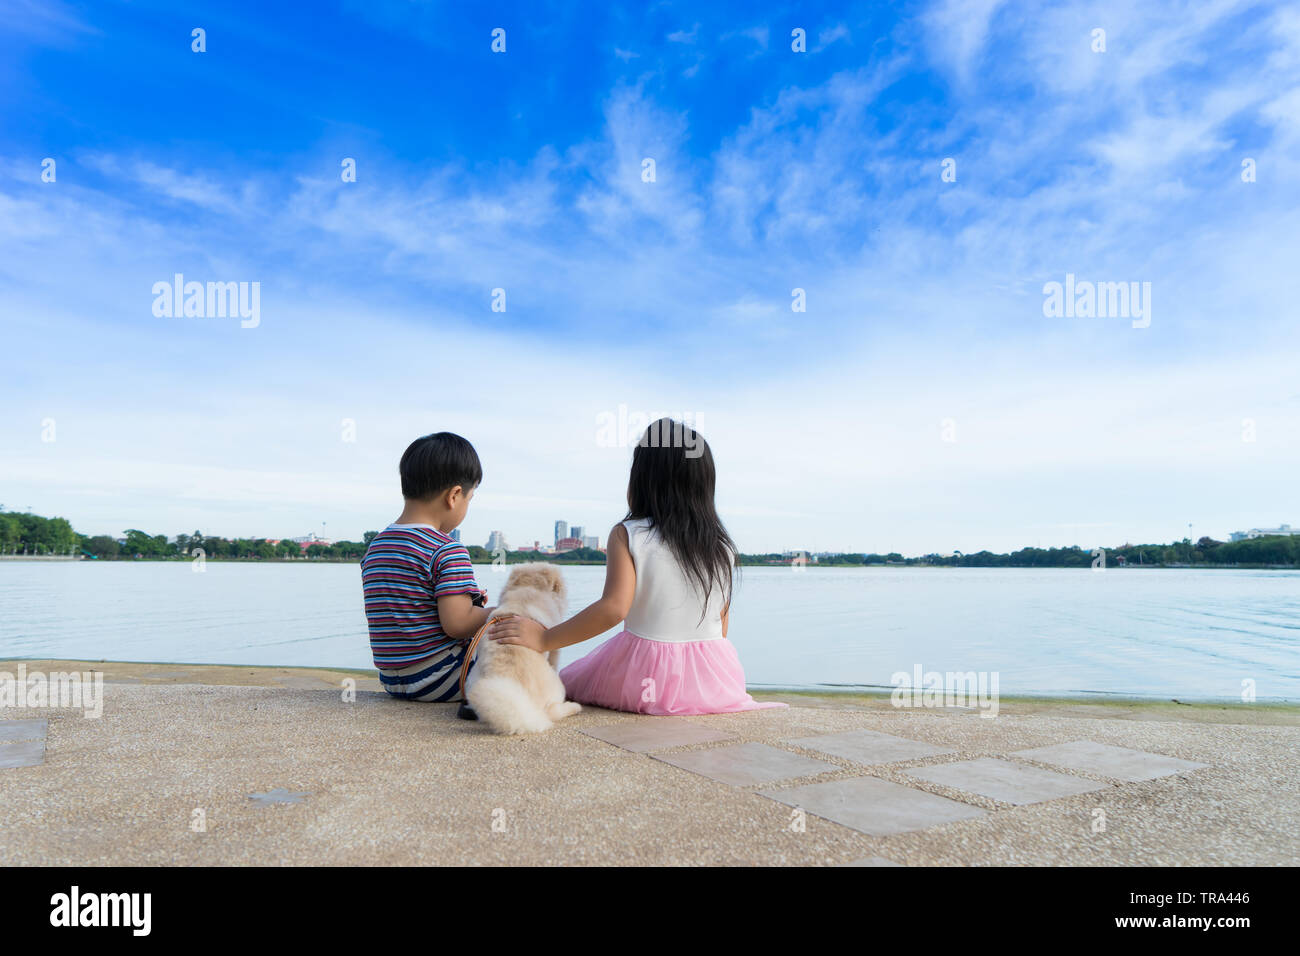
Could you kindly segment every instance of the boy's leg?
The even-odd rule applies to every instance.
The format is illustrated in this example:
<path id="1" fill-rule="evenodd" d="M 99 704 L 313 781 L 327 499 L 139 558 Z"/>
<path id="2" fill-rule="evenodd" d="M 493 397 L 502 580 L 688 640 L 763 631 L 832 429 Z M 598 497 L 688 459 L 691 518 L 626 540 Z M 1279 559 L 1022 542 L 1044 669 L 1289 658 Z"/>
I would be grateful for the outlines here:
<path id="1" fill-rule="evenodd" d="M 385 691 L 391 696 L 404 700 L 426 702 L 463 702 L 459 686 L 461 668 L 465 649 L 463 645 L 456 645 L 420 662 L 399 668 L 383 668 L 379 670 L 380 679 Z"/>

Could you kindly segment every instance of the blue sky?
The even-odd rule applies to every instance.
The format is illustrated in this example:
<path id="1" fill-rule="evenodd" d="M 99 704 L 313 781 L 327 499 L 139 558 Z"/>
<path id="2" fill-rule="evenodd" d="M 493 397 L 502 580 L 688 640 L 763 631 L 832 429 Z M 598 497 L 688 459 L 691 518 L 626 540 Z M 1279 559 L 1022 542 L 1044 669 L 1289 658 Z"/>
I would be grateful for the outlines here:
<path id="1" fill-rule="evenodd" d="M 549 537 L 556 517 L 603 535 L 620 516 L 630 450 L 597 440 L 602 413 L 691 414 L 718 455 L 720 509 L 744 549 L 921 551 L 1157 540 L 1300 520 L 1294 477 L 1299 460 L 1300 10 L 1273 3 L 1019 4 L 990 0 L 904 5 L 587 5 L 44 3 L 6 0 L 0 35 L 0 503 L 68 517 L 79 530 L 282 536 L 315 530 L 355 538 L 397 514 L 396 458 L 415 435 L 450 428 L 479 446 L 487 478 L 463 531 L 470 542 L 501 528 L 513 544 Z M 152 286 L 180 272 L 189 280 L 260 282 L 260 321 L 154 316 Z M 1135 329 L 1127 317 L 1045 317 L 1043 286 L 1069 274 L 1091 281 L 1151 283 L 1151 326 Z M 341 181 L 342 159 L 356 159 L 357 182 Z M 206 52 L 191 51 L 193 28 L 206 30 Z M 806 31 L 806 52 L 791 51 L 792 29 Z M 790 310 L 794 288 L 805 290 L 807 311 Z M 491 310 L 494 288 L 506 289 L 506 311 Z M 496 27 L 506 30 L 506 52 L 491 52 Z M 55 159 L 56 181 L 41 181 L 43 159 Z"/>

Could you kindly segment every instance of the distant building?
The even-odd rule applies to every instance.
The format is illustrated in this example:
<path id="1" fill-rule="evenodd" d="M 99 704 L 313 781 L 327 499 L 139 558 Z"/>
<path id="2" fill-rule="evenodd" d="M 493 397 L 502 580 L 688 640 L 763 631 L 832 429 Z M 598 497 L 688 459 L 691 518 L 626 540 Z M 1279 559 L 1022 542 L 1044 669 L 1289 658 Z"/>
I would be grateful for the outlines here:
<path id="1" fill-rule="evenodd" d="M 1283 536 L 1300 535 L 1300 529 L 1294 529 L 1288 524 L 1283 524 L 1276 528 L 1254 528 L 1244 532 L 1233 532 L 1230 536 L 1230 541 L 1234 542 L 1268 536 Z"/>
<path id="2" fill-rule="evenodd" d="M 585 536 L 583 539 L 583 547 L 599 551 L 599 536 Z"/>
<path id="3" fill-rule="evenodd" d="M 532 546 L 526 545 L 520 546 L 517 550 L 524 552 L 541 552 L 540 542 L 535 540 Z"/>
<path id="4" fill-rule="evenodd" d="M 332 540 L 310 533 L 309 535 L 288 539 L 299 546 L 304 553 L 311 545 L 316 545 L 329 546 L 333 544 Z"/>
<path id="5" fill-rule="evenodd" d="M 558 540 L 555 545 L 555 552 L 559 553 L 574 550 L 583 546 L 581 540 L 573 537 L 565 537 Z"/>
<path id="6" fill-rule="evenodd" d="M 568 537 L 574 538 L 581 541 L 584 537 L 584 532 L 585 530 L 583 526 L 570 526 Z"/>
<path id="7" fill-rule="evenodd" d="M 557 547 L 560 540 L 568 537 L 568 525 L 566 521 L 556 521 L 554 528 L 554 536 Z"/>
<path id="8" fill-rule="evenodd" d="M 461 542 L 461 533 L 459 528 L 452 530 L 449 534 L 452 539 L 457 542 Z"/>
<path id="9" fill-rule="evenodd" d="M 495 552 L 499 550 L 508 551 L 509 547 L 502 531 L 491 531 L 486 547 L 488 551 Z"/>

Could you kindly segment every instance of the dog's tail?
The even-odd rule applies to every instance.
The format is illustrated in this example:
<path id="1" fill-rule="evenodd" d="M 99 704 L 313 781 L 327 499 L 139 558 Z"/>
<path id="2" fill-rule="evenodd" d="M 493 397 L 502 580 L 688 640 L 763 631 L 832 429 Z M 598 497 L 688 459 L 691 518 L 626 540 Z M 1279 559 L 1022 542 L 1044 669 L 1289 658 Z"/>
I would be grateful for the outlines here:
<path id="1" fill-rule="evenodd" d="M 519 683 L 503 677 L 484 676 L 467 689 L 468 702 L 480 719 L 494 732 L 500 734 L 519 734 L 544 732 L 552 727 L 552 721 Z"/>

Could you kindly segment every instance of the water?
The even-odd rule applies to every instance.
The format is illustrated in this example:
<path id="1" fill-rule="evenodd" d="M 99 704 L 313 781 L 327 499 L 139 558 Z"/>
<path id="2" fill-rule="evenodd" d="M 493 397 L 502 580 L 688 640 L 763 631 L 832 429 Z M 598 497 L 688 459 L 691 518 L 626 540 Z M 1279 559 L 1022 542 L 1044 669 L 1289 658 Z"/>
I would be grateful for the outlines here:
<path id="1" fill-rule="evenodd" d="M 733 608 L 731 630 L 752 687 L 889 686 L 895 672 L 997 671 L 1002 693 L 1121 694 L 1167 697 L 1240 699 L 1243 680 L 1254 680 L 1257 698 L 1300 700 L 1300 571 L 987 569 L 865 568 L 746 568 Z M 244 564 L 209 562 L 199 574 L 186 562 L 2 562 L 0 566 L 0 657 L 355 667 L 371 667 L 356 564 Z M 566 567 L 573 611 L 599 596 L 605 575 L 602 567 Z M 496 595 L 506 575 L 487 566 L 476 569 L 480 583 Z M 565 663 L 595 647 L 605 636 L 562 652 Z"/>

